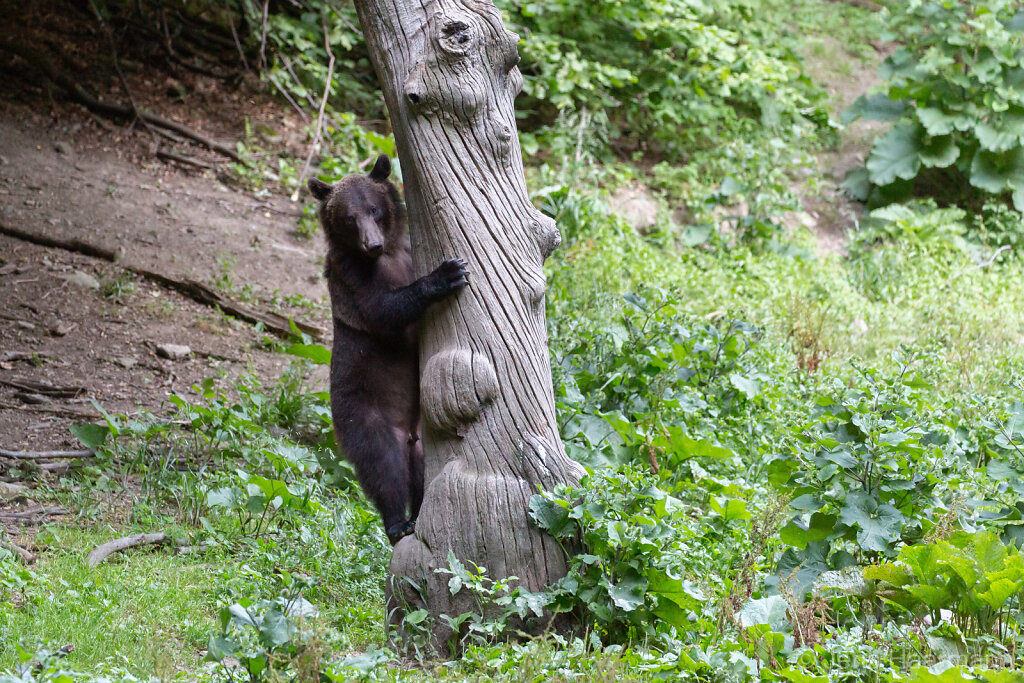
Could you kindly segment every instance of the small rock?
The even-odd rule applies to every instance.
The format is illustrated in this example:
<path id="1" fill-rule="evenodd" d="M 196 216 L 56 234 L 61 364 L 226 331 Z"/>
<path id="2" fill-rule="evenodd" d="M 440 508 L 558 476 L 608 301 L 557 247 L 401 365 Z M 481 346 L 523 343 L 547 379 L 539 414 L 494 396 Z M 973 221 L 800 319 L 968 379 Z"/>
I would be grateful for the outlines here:
<path id="1" fill-rule="evenodd" d="M 67 281 L 80 287 L 92 289 L 99 289 L 100 285 L 99 281 L 91 275 L 80 270 L 76 270 L 68 274 L 63 274 L 59 276 Z"/>
<path id="2" fill-rule="evenodd" d="M 17 269 L 17 265 L 13 263 L 8 263 L 0 268 L 0 276 L 2 276 L 14 273 Z"/>
<path id="3" fill-rule="evenodd" d="M 25 498 L 30 489 L 26 486 L 14 483 L 0 482 L 0 500 L 12 502 Z"/>
<path id="4" fill-rule="evenodd" d="M 55 151 L 61 154 L 70 156 L 74 152 L 70 145 L 66 142 L 62 141 L 57 141 L 59 142 L 54 143 L 53 147 Z"/>
<path id="5" fill-rule="evenodd" d="M 129 356 L 123 357 L 117 357 L 112 359 L 111 362 L 117 365 L 126 369 L 130 369 L 134 367 L 138 362 L 136 358 Z"/>
<path id="6" fill-rule="evenodd" d="M 60 323 L 49 330 L 50 334 L 57 337 L 64 337 L 78 325 L 70 323 Z"/>
<path id="7" fill-rule="evenodd" d="M 10 162 L 8 160 L 5 156 L 1 155 L 0 154 L 0 166 L 6 165 Z"/>
<path id="8" fill-rule="evenodd" d="M 23 329 L 28 330 L 35 330 L 35 325 L 29 321 L 21 320 L 17 320 L 16 322 L 17 326 Z"/>
<path id="9" fill-rule="evenodd" d="M 620 216 L 636 230 L 646 230 L 656 225 L 658 210 L 658 204 L 648 193 L 645 188 L 625 187 L 616 191 L 609 199 L 609 205 L 612 211 Z"/>
<path id="10" fill-rule="evenodd" d="M 185 345 L 167 344 L 158 344 L 156 348 L 157 355 L 172 360 L 184 360 L 191 356 L 191 348 Z"/>

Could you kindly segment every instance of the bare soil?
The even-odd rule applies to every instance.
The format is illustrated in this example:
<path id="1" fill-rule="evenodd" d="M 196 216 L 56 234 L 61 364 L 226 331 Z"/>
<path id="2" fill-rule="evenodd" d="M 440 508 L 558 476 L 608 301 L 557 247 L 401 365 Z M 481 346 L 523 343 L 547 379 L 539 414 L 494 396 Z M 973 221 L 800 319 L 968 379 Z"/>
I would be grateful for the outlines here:
<path id="1" fill-rule="evenodd" d="M 300 208 L 281 196 L 245 191 L 221 182 L 213 172 L 186 171 L 160 162 L 147 153 L 148 132 L 103 124 L 79 107 L 25 96 L 11 98 L 0 89 L 0 223 L 38 234 L 79 239 L 117 251 L 123 261 L 169 275 L 213 283 L 228 294 L 328 328 L 329 314 L 324 301 L 321 239 L 300 239 L 295 230 Z M 276 377 L 289 362 L 288 356 L 268 350 L 263 333 L 179 295 L 144 281 L 134 281 L 134 291 L 117 297 L 117 284 L 132 280 L 119 266 L 74 253 L 0 236 L 0 448 L 46 450 L 74 445 L 68 427 L 94 413 L 93 399 L 111 413 L 167 412 L 169 394 L 186 392 L 205 377 L 232 376 L 251 371 L 266 379 Z M 77 397 L 47 399 L 2 383 L 28 381 L 82 389 Z M 187 344 L 194 352 L 188 360 L 172 361 L 156 356 L 156 344 Z M 287 295 L 301 295 L 317 306 L 288 307 L 280 301 Z M 3 360 L 6 352 L 35 354 L 27 360 Z M 244 117 L 233 133 L 243 135 Z"/>

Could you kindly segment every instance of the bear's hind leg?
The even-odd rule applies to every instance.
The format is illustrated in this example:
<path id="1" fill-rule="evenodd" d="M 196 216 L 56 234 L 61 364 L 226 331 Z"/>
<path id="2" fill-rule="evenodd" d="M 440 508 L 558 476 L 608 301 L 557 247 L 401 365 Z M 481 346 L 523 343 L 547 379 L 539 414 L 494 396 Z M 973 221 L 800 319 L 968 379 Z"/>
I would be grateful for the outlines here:
<path id="1" fill-rule="evenodd" d="M 360 483 L 366 495 L 373 503 L 381 515 L 385 529 L 392 544 L 412 531 L 407 517 L 409 498 L 409 464 L 406 456 L 407 448 L 399 437 L 399 433 L 379 413 L 364 420 L 344 420 L 340 441 L 347 457 L 355 468 Z"/>

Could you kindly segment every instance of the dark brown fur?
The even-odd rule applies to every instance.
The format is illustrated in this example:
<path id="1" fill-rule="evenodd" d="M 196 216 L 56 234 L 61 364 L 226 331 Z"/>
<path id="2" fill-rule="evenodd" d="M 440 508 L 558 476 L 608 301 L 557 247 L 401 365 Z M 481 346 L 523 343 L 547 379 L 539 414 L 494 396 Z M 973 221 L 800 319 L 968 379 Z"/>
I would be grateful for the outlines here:
<path id="1" fill-rule="evenodd" d="M 325 273 L 332 302 L 334 337 L 331 371 L 331 407 L 336 437 L 366 493 L 382 515 L 384 526 L 392 542 L 411 532 L 423 498 L 423 463 L 419 432 L 419 383 L 417 324 L 429 305 L 451 295 L 469 283 L 464 260 L 447 260 L 427 276 L 414 281 L 411 253 L 403 206 L 396 187 L 389 181 L 390 159 L 381 154 L 369 176 L 349 175 L 332 186 L 315 179 L 308 186 L 320 204 L 319 215 L 328 243 Z"/>

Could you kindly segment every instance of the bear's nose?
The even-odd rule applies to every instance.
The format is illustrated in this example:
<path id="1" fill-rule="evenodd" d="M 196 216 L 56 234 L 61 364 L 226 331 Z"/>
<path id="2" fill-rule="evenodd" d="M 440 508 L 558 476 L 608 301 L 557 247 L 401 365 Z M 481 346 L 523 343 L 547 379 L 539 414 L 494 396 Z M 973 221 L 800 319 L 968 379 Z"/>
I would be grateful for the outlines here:
<path id="1" fill-rule="evenodd" d="M 380 242 L 376 242 L 366 246 L 366 251 L 370 256 L 377 257 L 382 254 L 384 245 Z"/>

